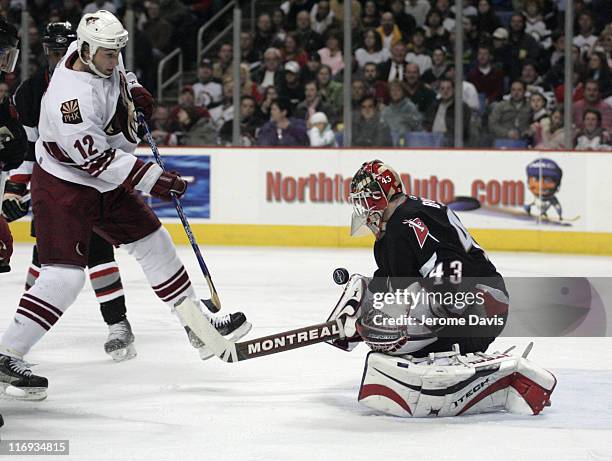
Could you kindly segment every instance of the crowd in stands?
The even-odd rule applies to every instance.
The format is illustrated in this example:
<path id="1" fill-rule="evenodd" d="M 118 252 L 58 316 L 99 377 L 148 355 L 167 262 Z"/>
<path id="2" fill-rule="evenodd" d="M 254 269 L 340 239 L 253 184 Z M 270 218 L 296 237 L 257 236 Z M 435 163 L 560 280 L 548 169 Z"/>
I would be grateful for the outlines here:
<path id="1" fill-rule="evenodd" d="M 344 66 L 343 27 L 352 28 L 352 73 L 351 77 L 352 145 L 367 147 L 453 146 L 455 118 L 454 47 L 456 21 L 454 3 L 448 0 L 351 0 L 353 16 L 345 19 L 342 0 L 286 0 L 269 9 L 259 7 L 253 34 L 244 26 L 240 36 L 241 51 L 240 82 L 233 82 L 233 48 L 230 42 L 220 44 L 212 55 L 199 58 L 194 81 L 181 88 L 177 104 L 159 103 L 152 119 L 153 134 L 161 145 L 228 145 L 232 143 L 233 117 L 240 116 L 240 143 L 245 146 L 335 146 L 343 144 L 343 84 Z M 563 109 L 565 52 L 564 20 L 565 0 L 465 0 L 463 15 L 464 40 L 462 102 L 464 146 L 480 147 L 521 147 L 556 149 L 612 150 L 612 9 L 608 0 L 574 0 L 575 18 L 572 52 L 573 80 L 572 146 L 565 146 Z M 224 3 L 212 0 L 149 0 L 135 3 L 137 13 L 136 60 L 139 77 L 147 87 L 154 89 L 156 63 L 177 45 L 195 56 L 195 31 Z M 76 24 L 83 13 L 103 8 L 122 14 L 126 0 L 97 0 L 88 4 L 77 0 L 34 0 L 28 3 L 31 20 L 29 36 L 36 66 L 42 63 L 40 32 L 50 20 L 68 20 Z M 19 1 L 0 1 L 0 13 L 13 22 L 19 22 Z M 0 95 L 14 88 L 18 75 L 0 84 Z M 233 102 L 233 85 L 240 85 L 241 100 Z"/>

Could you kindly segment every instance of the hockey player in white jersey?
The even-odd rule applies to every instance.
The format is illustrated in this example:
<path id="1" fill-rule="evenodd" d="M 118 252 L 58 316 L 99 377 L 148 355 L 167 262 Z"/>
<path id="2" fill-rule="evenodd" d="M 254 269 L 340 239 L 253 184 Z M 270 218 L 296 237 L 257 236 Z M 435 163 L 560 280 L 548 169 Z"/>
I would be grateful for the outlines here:
<path id="1" fill-rule="evenodd" d="M 114 15 L 104 10 L 83 16 L 77 29 L 77 41 L 72 43 L 63 59 L 59 62 L 42 101 L 31 194 L 41 271 L 36 284 L 22 296 L 14 318 L 3 335 L 0 346 L 0 379 L 8 394 L 24 399 L 43 399 L 46 395 L 47 379 L 33 374 L 23 358 L 72 304 L 83 287 L 91 232 L 95 232 L 113 244 L 122 246 L 137 259 L 157 296 L 171 308 L 185 298 L 199 302 L 188 275 L 176 252 L 169 235 L 151 209 L 145 204 L 136 191 L 141 191 L 168 201 L 173 193 L 180 197 L 186 192 L 187 184 L 178 174 L 165 172 L 156 164 L 143 162 L 133 155 L 137 140 L 137 125 L 133 95 L 140 87 L 133 75 L 126 74 L 120 59 L 120 52 L 128 40 L 128 33 Z M 237 339 L 248 332 L 250 325 L 241 312 L 215 317 L 203 307 L 203 312 L 221 333 Z M 205 346 L 200 347 L 200 356 L 206 358 Z"/>

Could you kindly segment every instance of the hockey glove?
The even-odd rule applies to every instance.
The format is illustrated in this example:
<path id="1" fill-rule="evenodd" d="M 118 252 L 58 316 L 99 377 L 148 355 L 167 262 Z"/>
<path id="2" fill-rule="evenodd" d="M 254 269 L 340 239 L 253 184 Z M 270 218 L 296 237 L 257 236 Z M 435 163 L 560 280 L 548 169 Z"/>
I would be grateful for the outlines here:
<path id="1" fill-rule="evenodd" d="M 8 222 L 13 222 L 27 215 L 30 205 L 30 200 L 22 200 L 27 193 L 27 188 L 26 184 L 14 182 L 10 180 L 6 182 L 4 198 L 2 205 L 2 213 Z"/>
<path id="2" fill-rule="evenodd" d="M 7 223 L 4 218 L 0 217 L 0 273 L 5 272 L 9 272 L 10 270 L 9 262 L 13 251 L 13 241 L 11 233 Z"/>
<path id="3" fill-rule="evenodd" d="M 144 115 L 146 121 L 149 122 L 153 114 L 154 104 L 155 100 L 149 91 L 139 84 L 134 74 L 130 72 L 126 75 L 128 82 L 128 87 L 136 109 Z"/>
<path id="4" fill-rule="evenodd" d="M 25 131 L 20 123 L 17 120 L 9 119 L 5 126 L 0 128 L 0 164 L 3 164 L 3 171 L 7 171 L 18 168 L 23 161 L 27 150 L 27 137 Z"/>
<path id="5" fill-rule="evenodd" d="M 177 172 L 163 172 L 151 189 L 150 194 L 155 197 L 165 201 L 171 201 L 172 199 L 171 194 L 173 193 L 179 198 L 183 196 L 187 188 L 187 182 L 182 178 L 181 178 Z"/>

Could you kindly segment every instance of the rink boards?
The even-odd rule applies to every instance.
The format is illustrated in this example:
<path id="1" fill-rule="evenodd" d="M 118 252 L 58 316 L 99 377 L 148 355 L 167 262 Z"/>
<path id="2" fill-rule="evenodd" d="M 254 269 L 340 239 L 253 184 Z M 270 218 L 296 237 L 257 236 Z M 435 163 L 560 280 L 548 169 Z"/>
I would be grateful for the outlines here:
<path id="1" fill-rule="evenodd" d="M 351 238 L 348 234 L 351 210 L 346 200 L 351 177 L 364 161 L 378 158 L 391 165 L 400 173 L 408 193 L 447 203 L 462 197 L 476 198 L 482 206 L 478 210 L 456 212 L 479 242 L 488 250 L 513 250 L 612 254 L 612 195 L 609 189 L 612 155 L 603 153 L 566 152 L 457 150 L 337 149 L 193 148 L 163 148 L 167 169 L 180 171 L 191 183 L 184 204 L 198 240 L 205 244 L 345 247 L 370 246 L 372 238 Z M 524 208 L 537 199 L 526 175 L 527 164 L 541 157 L 554 161 L 562 171 L 562 180 L 556 198 L 562 207 L 562 221 L 552 207 L 548 212 L 549 220 L 540 220 L 528 215 Z M 177 242 L 186 243 L 186 238 L 172 206 L 153 200 L 152 204 Z M 29 222 L 12 224 L 16 241 L 28 240 Z M 151 155 L 147 148 L 138 149 L 139 155 Z"/>

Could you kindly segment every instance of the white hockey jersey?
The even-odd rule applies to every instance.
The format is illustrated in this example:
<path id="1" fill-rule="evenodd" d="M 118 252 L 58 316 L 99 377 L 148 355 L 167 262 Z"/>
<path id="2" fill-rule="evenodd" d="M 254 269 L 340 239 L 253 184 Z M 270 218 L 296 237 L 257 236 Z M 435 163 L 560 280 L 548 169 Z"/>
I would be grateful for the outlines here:
<path id="1" fill-rule="evenodd" d="M 133 154 L 137 144 L 137 125 L 133 103 L 130 95 L 124 67 L 121 58 L 110 79 L 102 78 L 88 72 L 76 71 L 71 68 L 72 64 L 78 58 L 76 41 L 70 45 L 66 54 L 56 67 L 46 92 L 42 99 L 39 126 L 39 136 L 35 149 L 37 162 L 45 171 L 63 180 L 92 187 L 102 192 L 113 190 L 126 181 L 136 164 L 136 158 Z M 161 173 L 161 169 L 156 168 L 158 174 L 147 175 L 149 179 L 135 188 L 148 191 Z"/>

